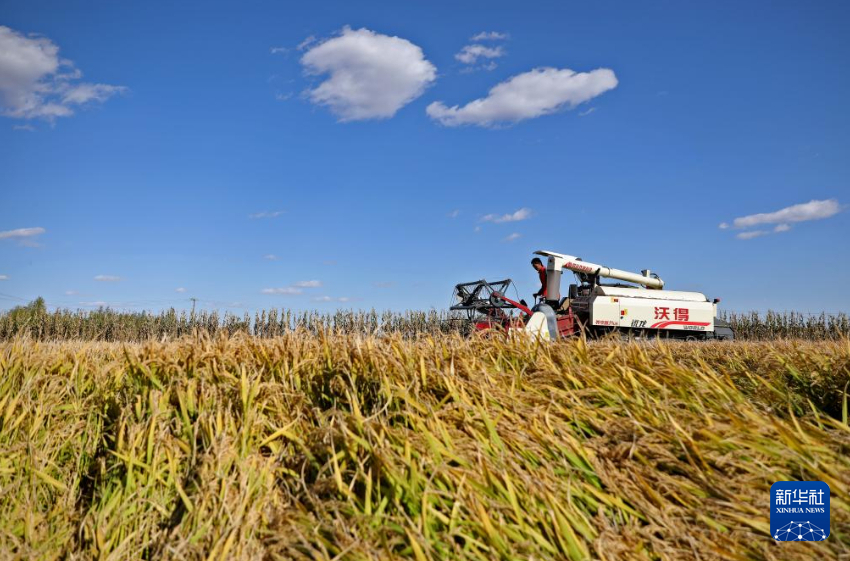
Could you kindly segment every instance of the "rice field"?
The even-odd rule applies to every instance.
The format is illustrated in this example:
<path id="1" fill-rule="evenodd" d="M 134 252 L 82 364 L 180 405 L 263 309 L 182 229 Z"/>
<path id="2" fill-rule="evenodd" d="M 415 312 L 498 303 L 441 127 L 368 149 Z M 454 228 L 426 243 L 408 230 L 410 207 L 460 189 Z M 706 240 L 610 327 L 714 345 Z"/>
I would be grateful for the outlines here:
<path id="1" fill-rule="evenodd" d="M 847 393 L 850 380 L 850 339 L 717 343 L 583 341 L 542 344 L 526 341 L 465 339 L 453 333 L 416 336 L 325 333 L 296 329 L 265 337 L 202 332 L 170 340 L 121 343 L 97 341 L 39 341 L 27 335 L 0 342 L 0 557 L 12 559 L 265 559 L 696 559 L 850 559 L 850 434 Z M 769 535 L 769 488 L 778 480 L 822 480 L 832 488 L 831 536 L 818 543 L 776 543 Z"/>

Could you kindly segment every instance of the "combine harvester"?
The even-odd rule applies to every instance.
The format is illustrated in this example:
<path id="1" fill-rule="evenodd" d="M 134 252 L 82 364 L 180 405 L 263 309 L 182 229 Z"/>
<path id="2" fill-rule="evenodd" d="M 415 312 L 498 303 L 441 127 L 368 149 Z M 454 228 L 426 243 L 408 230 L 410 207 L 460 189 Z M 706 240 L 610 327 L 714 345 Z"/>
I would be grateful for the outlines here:
<path id="1" fill-rule="evenodd" d="M 663 290 L 664 280 L 647 269 L 638 274 L 594 264 L 573 256 L 547 251 L 538 251 L 534 253 L 547 258 L 547 297 L 529 309 L 524 300 L 516 301 L 504 295 L 513 284 L 510 279 L 493 282 L 483 280 L 456 285 L 454 294 L 456 303 L 449 309 L 456 314 L 464 314 L 477 331 L 499 329 L 526 333 L 539 339 L 552 340 L 579 335 L 602 336 L 613 333 L 636 337 L 659 337 L 689 340 L 719 339 L 732 341 L 734 333 L 728 323 L 716 317 L 718 298 L 710 302 L 702 293 Z M 561 276 L 564 269 L 574 272 L 577 283 L 569 285 L 569 294 L 562 299 L 560 289 Z M 630 283 L 603 283 L 600 279 L 613 279 Z M 521 311 L 521 315 L 514 315 L 513 310 Z"/>

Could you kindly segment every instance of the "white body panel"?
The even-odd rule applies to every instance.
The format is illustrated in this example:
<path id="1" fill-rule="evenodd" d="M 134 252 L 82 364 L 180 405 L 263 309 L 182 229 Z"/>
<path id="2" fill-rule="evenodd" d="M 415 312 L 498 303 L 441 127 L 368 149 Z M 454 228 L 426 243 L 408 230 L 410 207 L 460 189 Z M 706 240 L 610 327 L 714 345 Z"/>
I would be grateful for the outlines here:
<path id="1" fill-rule="evenodd" d="M 597 285 L 595 293 L 599 295 L 606 296 L 659 299 L 664 300 L 677 300 L 699 302 L 707 302 L 706 296 L 702 293 L 679 291 L 662 290 L 662 291 L 637 288 L 616 287 Z"/>
<path id="2" fill-rule="evenodd" d="M 590 324 L 594 326 L 616 327 L 620 327 L 620 312 L 619 303 L 616 298 L 600 297 L 595 296 L 591 298 L 590 315 Z"/>
<path id="3" fill-rule="evenodd" d="M 703 332 L 714 331 L 715 306 L 699 293 L 675 291 L 659 291 L 636 288 L 626 288 L 597 286 L 591 299 L 590 314 L 591 325 L 598 326 L 643 329 L 677 330 Z"/>
<path id="4" fill-rule="evenodd" d="M 550 339 L 546 316 L 540 312 L 535 312 L 529 319 L 523 331 L 529 335 L 534 339 L 549 341 Z"/>

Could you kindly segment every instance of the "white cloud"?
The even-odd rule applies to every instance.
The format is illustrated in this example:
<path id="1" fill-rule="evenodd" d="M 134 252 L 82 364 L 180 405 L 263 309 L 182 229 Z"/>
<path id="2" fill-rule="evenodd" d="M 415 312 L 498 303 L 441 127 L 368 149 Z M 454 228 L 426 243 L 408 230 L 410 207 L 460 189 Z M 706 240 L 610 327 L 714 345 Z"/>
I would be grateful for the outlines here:
<path id="1" fill-rule="evenodd" d="M 314 297 L 312 301 L 319 302 L 338 302 L 343 303 L 352 300 L 348 297 L 339 297 L 321 296 L 318 297 Z"/>
<path id="2" fill-rule="evenodd" d="M 0 240 L 7 239 L 17 240 L 18 244 L 22 246 L 33 247 L 38 247 L 41 245 L 37 242 L 36 237 L 46 232 L 45 228 L 37 227 L 32 228 L 22 228 L 0 232 Z"/>
<path id="3" fill-rule="evenodd" d="M 447 217 L 452 218 L 457 218 L 460 214 L 460 210 L 454 209 L 456 210 L 454 210 L 447 214 Z"/>
<path id="4" fill-rule="evenodd" d="M 475 35 L 470 38 L 471 41 L 494 40 L 506 40 L 510 37 L 508 33 L 504 33 L 493 31 L 488 32 L 481 32 Z"/>
<path id="5" fill-rule="evenodd" d="M 322 282 L 318 280 L 306 280 L 296 282 L 289 286 L 274 288 L 267 288 L 260 290 L 264 294 L 293 295 L 303 294 L 305 288 L 317 288 L 322 286 Z"/>
<path id="6" fill-rule="evenodd" d="M 586 110 L 579 112 L 577 116 L 582 117 L 589 115 L 598 109 L 595 107 L 591 107 Z"/>
<path id="7" fill-rule="evenodd" d="M 490 71 L 495 70 L 498 66 L 496 62 L 492 60 L 486 63 L 476 66 L 470 65 L 463 67 L 460 71 L 461 74 L 466 74 L 478 71 Z"/>
<path id="8" fill-rule="evenodd" d="M 828 200 L 813 200 L 808 202 L 787 207 L 774 212 L 754 214 L 736 218 L 732 221 L 732 226 L 737 229 L 749 228 L 760 225 L 771 224 L 779 224 L 787 227 L 779 231 L 787 231 L 792 223 L 825 219 L 839 213 L 843 209 L 836 199 Z M 725 223 L 721 223 L 720 228 L 724 228 Z"/>
<path id="9" fill-rule="evenodd" d="M 290 286 L 285 287 L 273 288 L 265 288 L 260 291 L 264 294 L 292 295 L 302 294 L 304 290 Z"/>
<path id="10" fill-rule="evenodd" d="M 773 231 L 777 233 L 785 232 L 790 230 L 791 226 L 788 224 L 778 224 L 774 229 Z"/>
<path id="11" fill-rule="evenodd" d="M 613 71 L 605 68 L 579 73 L 569 69 L 539 68 L 517 75 L 493 87 L 485 98 L 480 98 L 461 106 L 448 107 L 441 102 L 433 102 L 426 109 L 427 115 L 446 126 L 474 125 L 481 126 L 492 126 L 502 123 L 512 123 L 553 113 L 565 108 L 572 108 L 616 87 L 618 81 Z"/>
<path id="12" fill-rule="evenodd" d="M 18 130 L 22 131 L 35 132 L 36 128 L 31 125 L 27 124 L 24 124 L 20 125 L 16 125 L 12 126 L 13 130 Z"/>
<path id="13" fill-rule="evenodd" d="M 80 305 L 88 307 L 108 307 L 109 303 L 105 301 L 83 301 L 79 302 L 79 306 Z"/>
<path id="14" fill-rule="evenodd" d="M 263 211 L 265 212 L 260 212 L 247 215 L 251 219 L 275 218 L 278 217 L 284 213 L 284 211 Z"/>
<path id="15" fill-rule="evenodd" d="M 2 275 L 0 275 L 0 281 L 4 281 L 9 279 L 9 276 L 4 274 Z"/>
<path id="16" fill-rule="evenodd" d="M 32 228 L 22 228 L 5 231 L 0 231 L 0 240 L 5 239 L 19 239 L 28 238 L 40 235 L 46 232 L 45 228 L 37 227 Z"/>
<path id="17" fill-rule="evenodd" d="M 93 84 L 83 83 L 70 88 L 62 94 L 62 103 L 66 105 L 82 105 L 93 101 L 101 103 L 105 101 L 114 95 L 125 90 L 123 87 L 103 84 Z"/>
<path id="18" fill-rule="evenodd" d="M 310 35 L 298 44 L 296 48 L 297 50 L 302 51 L 312 44 L 316 42 L 316 36 Z"/>
<path id="19" fill-rule="evenodd" d="M 267 254 L 263 256 L 264 259 L 272 261 L 275 261 L 280 259 L 277 255 L 271 254 Z"/>
<path id="20" fill-rule="evenodd" d="M 746 240 L 751 239 L 769 234 L 769 232 L 761 230 L 753 230 L 755 231 L 740 232 L 735 236 L 739 239 Z"/>
<path id="21" fill-rule="evenodd" d="M 78 292 L 74 290 L 67 290 L 63 293 L 66 295 L 70 295 L 69 296 L 78 294 Z"/>
<path id="22" fill-rule="evenodd" d="M 329 74 L 328 78 L 316 87 L 305 92 L 314 104 L 326 106 L 343 122 L 370 119 L 390 118 L 401 108 L 421 95 L 427 86 L 436 80 L 436 67 L 425 58 L 422 49 L 406 39 L 379 34 L 364 28 L 356 30 L 344 26 L 339 36 L 324 41 L 308 50 L 300 60 L 308 74 L 322 75 Z"/>
<path id="23" fill-rule="evenodd" d="M 465 64 L 475 64 L 481 58 L 490 59 L 502 57 L 506 54 L 501 46 L 493 47 L 489 47 L 479 44 L 471 44 L 463 47 L 455 56 L 456 59 Z"/>
<path id="24" fill-rule="evenodd" d="M 74 107 L 94 103 L 101 103 L 116 94 L 125 92 L 128 88 L 113 85 L 78 82 L 83 75 L 70 60 L 59 58 L 59 47 L 46 37 L 26 36 L 5 26 L 0 26 L 0 114 L 10 117 L 24 119 L 41 118 L 50 121 L 58 117 L 66 117 L 74 114 Z"/>
<path id="25" fill-rule="evenodd" d="M 521 237 L 521 234 L 517 233 L 513 233 L 509 235 L 502 241 L 508 242 L 512 242 Z"/>
<path id="26" fill-rule="evenodd" d="M 277 46 L 279 47 L 271 47 L 270 49 L 270 53 L 273 54 L 287 54 L 290 49 L 286 47 L 281 47 Z"/>
<path id="27" fill-rule="evenodd" d="M 188 290 L 184 287 L 179 287 L 175 289 L 176 294 L 177 293 L 184 293 Z"/>
<path id="28" fill-rule="evenodd" d="M 122 277 L 111 275 L 96 275 L 94 278 L 95 281 L 104 282 L 118 282 L 122 280 Z"/>
<path id="29" fill-rule="evenodd" d="M 496 214 L 488 214 L 481 218 L 481 222 L 492 222 L 496 223 L 513 222 L 525 220 L 532 216 L 532 209 L 525 207 L 523 207 L 512 213 L 500 215 Z"/>

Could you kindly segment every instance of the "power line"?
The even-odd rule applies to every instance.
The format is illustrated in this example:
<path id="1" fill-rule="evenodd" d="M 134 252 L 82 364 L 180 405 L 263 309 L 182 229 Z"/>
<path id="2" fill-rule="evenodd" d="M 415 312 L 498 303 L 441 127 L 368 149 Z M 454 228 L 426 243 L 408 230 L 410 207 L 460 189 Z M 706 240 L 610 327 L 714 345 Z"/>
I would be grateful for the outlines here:
<path id="1" fill-rule="evenodd" d="M 19 297 L 0 292 L 0 297 L 3 297 L 7 299 L 12 299 L 24 302 L 27 302 L 28 300 L 24 298 Z"/>

